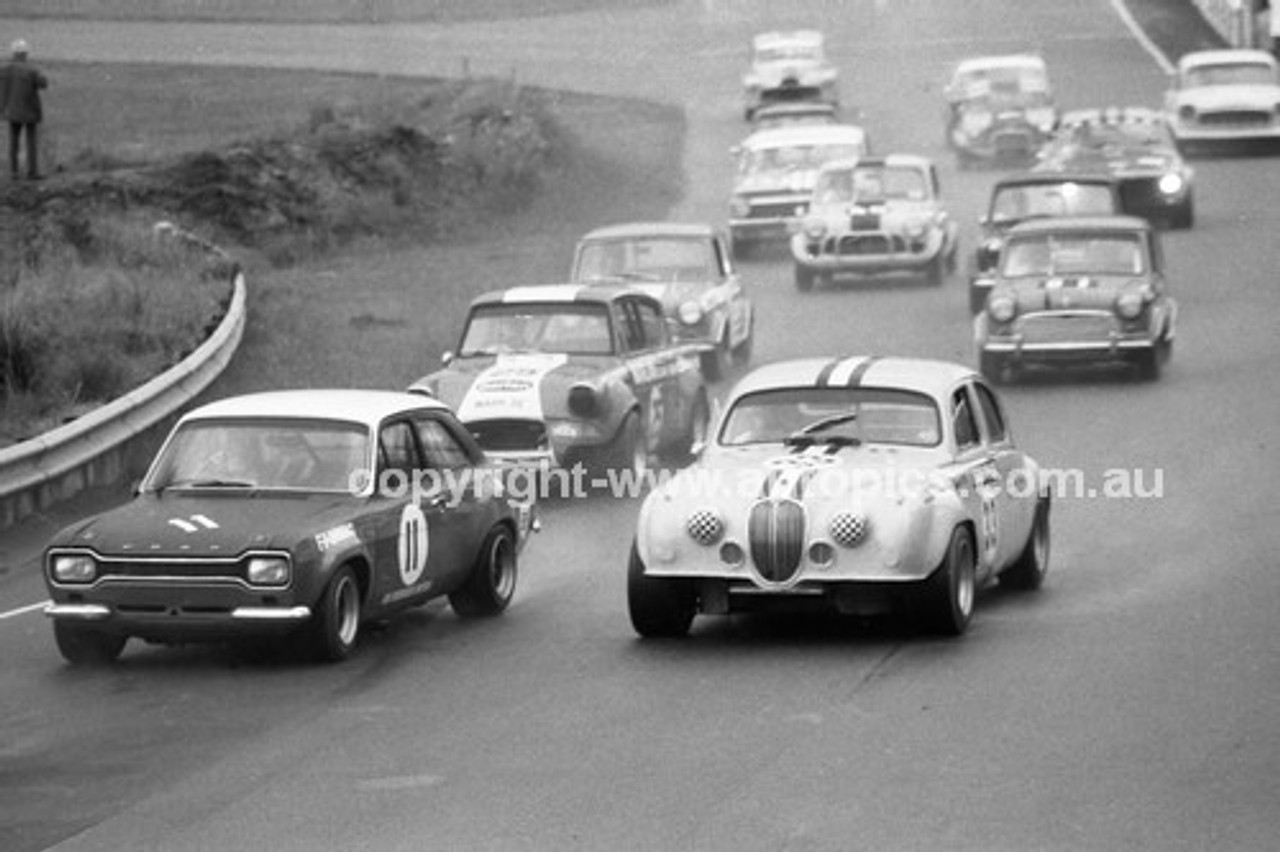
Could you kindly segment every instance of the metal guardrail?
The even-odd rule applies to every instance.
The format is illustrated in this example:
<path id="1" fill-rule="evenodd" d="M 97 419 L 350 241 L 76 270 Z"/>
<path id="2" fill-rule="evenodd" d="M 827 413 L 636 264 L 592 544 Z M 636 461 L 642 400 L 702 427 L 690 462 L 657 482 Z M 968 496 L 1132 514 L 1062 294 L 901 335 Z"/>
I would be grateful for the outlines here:
<path id="1" fill-rule="evenodd" d="M 89 486 L 117 483 L 125 471 L 129 443 L 179 410 L 220 375 L 239 346 L 245 323 L 246 283 L 238 266 L 233 275 L 233 292 L 227 311 L 215 332 L 181 362 L 132 391 L 60 427 L 0 451 L 0 529 L 69 497 Z M 225 251 L 168 223 L 160 223 L 155 230 L 184 239 L 225 257 Z"/>

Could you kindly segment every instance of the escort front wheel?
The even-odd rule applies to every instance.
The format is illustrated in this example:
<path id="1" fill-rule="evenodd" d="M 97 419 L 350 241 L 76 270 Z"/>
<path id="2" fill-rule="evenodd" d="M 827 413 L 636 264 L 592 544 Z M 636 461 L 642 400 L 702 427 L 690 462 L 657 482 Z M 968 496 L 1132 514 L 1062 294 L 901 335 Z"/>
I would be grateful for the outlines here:
<path id="1" fill-rule="evenodd" d="M 69 663 L 76 666 L 103 666 L 114 662 L 122 652 L 127 640 L 127 636 L 111 634 L 95 629 L 55 621 L 54 626 L 55 640 L 60 652 Z"/>
<path id="2" fill-rule="evenodd" d="M 354 651 L 358 638 L 361 616 L 361 592 L 354 573 L 349 566 L 344 565 L 337 569 L 327 585 L 313 616 L 308 644 L 313 657 L 320 662 L 339 662 L 348 658 Z"/>

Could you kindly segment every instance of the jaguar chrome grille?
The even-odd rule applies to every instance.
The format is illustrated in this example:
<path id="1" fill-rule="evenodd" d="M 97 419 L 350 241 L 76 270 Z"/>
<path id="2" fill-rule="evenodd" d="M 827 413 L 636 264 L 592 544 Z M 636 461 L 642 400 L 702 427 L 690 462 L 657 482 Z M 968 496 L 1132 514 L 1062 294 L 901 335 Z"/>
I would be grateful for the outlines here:
<path id="1" fill-rule="evenodd" d="M 802 504 L 792 500 L 761 500 L 752 507 L 748 521 L 748 538 L 751 557 L 759 576 L 768 583 L 785 583 L 795 577 L 802 560 L 805 536 L 805 514 Z"/>
<path id="2" fill-rule="evenodd" d="M 500 419 L 474 421 L 468 423 L 468 429 L 482 448 L 490 452 L 541 450 L 547 447 L 546 425 L 540 420 Z"/>

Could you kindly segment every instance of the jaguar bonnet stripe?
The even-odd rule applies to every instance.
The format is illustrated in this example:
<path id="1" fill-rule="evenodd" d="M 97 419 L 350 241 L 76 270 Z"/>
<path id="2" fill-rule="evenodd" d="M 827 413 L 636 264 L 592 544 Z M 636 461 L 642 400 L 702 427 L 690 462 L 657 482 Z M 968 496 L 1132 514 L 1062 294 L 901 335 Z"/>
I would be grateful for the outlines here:
<path id="1" fill-rule="evenodd" d="M 831 375 L 839 364 L 846 359 L 844 355 L 831 361 L 823 366 L 815 379 L 815 386 L 825 386 L 829 383 Z"/>

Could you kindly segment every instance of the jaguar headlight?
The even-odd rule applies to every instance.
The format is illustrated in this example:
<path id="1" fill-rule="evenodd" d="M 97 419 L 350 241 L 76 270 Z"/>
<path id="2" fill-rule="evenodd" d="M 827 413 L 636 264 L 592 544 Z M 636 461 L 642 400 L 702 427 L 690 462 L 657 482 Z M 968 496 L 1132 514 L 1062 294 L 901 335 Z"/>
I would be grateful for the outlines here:
<path id="1" fill-rule="evenodd" d="M 1146 301 L 1145 294 L 1139 290 L 1128 290 L 1118 295 L 1115 306 L 1117 312 L 1122 318 L 1132 320 L 1140 316 Z"/>
<path id="2" fill-rule="evenodd" d="M 87 554 L 61 554 L 53 557 L 51 564 L 51 571 L 53 579 L 60 583 L 90 583 L 96 578 L 97 563 L 95 558 Z"/>
<path id="3" fill-rule="evenodd" d="M 1161 193 L 1165 195 L 1172 196 L 1179 194 L 1185 188 L 1185 182 L 1182 176 L 1174 171 L 1161 176 L 1158 182 L 1158 187 Z"/>
<path id="4" fill-rule="evenodd" d="M 987 309 L 992 319 L 1000 323 L 1006 323 L 1012 320 L 1016 313 L 1016 303 L 1012 297 L 1002 294 L 993 294 L 988 302 Z"/>
<path id="5" fill-rule="evenodd" d="M 251 558 L 248 563 L 246 573 L 248 582 L 253 585 L 281 587 L 289 584 L 291 577 L 291 568 L 289 560 L 282 556 L 261 556 Z"/>
<path id="6" fill-rule="evenodd" d="M 695 301 L 686 301 L 679 306 L 677 313 L 678 319 L 682 324 L 691 326 L 696 324 L 703 318 L 703 311 L 701 305 Z"/>

